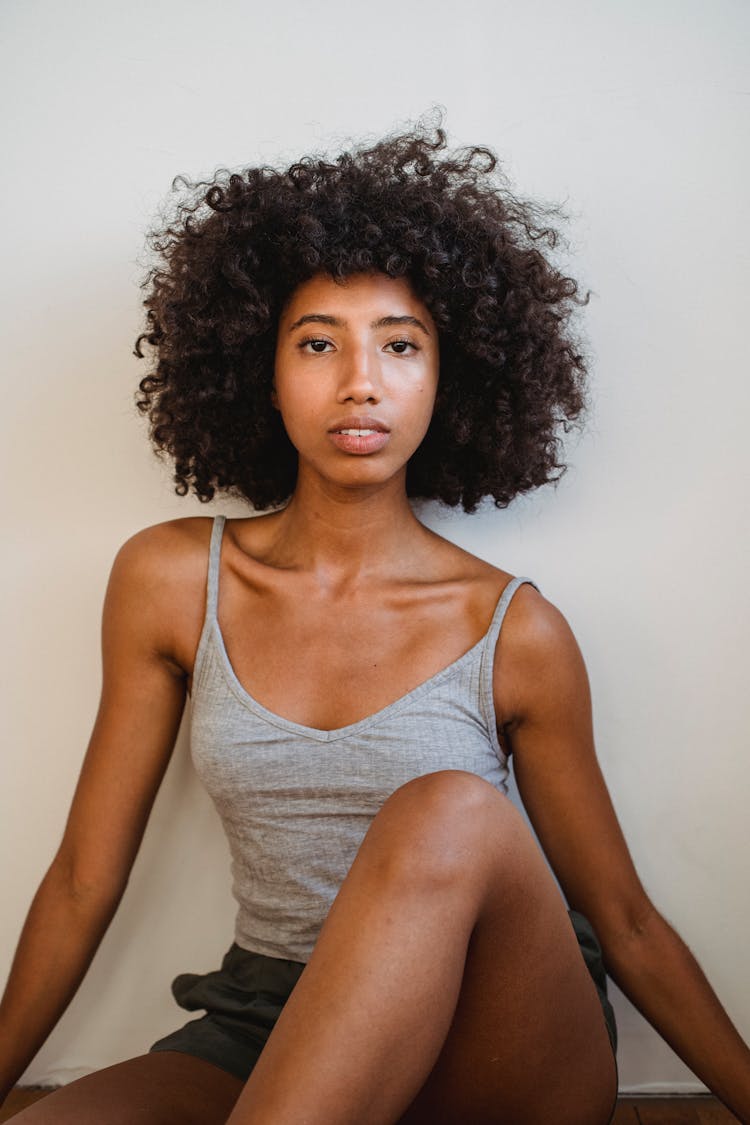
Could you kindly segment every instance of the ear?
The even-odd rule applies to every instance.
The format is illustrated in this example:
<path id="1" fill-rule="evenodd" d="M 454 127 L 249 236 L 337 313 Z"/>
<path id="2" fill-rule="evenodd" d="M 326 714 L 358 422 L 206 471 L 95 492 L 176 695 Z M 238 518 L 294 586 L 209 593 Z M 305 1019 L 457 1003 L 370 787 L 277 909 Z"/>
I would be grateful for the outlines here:
<path id="1" fill-rule="evenodd" d="M 271 404 L 276 410 L 280 410 L 275 385 L 272 384 L 271 391 Z"/>

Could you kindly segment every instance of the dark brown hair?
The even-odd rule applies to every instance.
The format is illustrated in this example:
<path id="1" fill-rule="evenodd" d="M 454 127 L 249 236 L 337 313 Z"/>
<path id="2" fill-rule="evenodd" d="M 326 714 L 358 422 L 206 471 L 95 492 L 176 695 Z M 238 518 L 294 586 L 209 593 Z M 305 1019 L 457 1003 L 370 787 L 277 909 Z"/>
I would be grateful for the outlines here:
<path id="1" fill-rule="evenodd" d="M 218 169 L 213 180 L 194 183 L 176 178 L 189 192 L 171 219 L 149 233 L 150 246 L 160 256 L 143 283 L 149 328 L 136 341 L 135 354 L 143 359 L 142 340 L 155 349 L 156 367 L 140 381 L 137 407 L 149 417 L 153 446 L 174 458 L 176 491 L 210 501 L 217 490 L 244 497 L 259 510 L 285 503 L 294 489 L 298 456 L 270 399 L 278 318 L 286 300 L 299 284 L 322 271 L 340 280 L 356 272 L 377 271 L 406 279 L 429 309 L 438 328 L 441 360 L 437 399 L 429 431 L 407 466 L 407 494 L 474 511 L 484 496 L 504 508 L 517 495 L 559 478 L 568 468 L 560 462 L 559 435 L 586 409 L 585 360 L 569 327 L 573 306 L 585 303 L 576 282 L 553 266 L 550 253 L 560 237 L 546 220 L 552 210 L 517 198 L 510 190 L 493 151 L 479 145 L 444 154 L 446 135 L 438 123 L 432 133 L 419 123 L 412 130 L 346 151 L 332 159 L 307 155 L 283 171 L 265 165 L 238 172 Z"/>

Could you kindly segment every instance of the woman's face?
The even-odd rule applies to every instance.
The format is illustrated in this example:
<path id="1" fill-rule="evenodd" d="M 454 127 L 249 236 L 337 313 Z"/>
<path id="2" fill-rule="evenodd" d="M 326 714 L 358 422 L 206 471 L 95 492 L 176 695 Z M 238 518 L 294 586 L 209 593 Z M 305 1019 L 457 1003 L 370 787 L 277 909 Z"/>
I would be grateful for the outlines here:
<path id="1" fill-rule="evenodd" d="M 439 356 L 437 329 L 428 309 L 414 294 L 407 280 L 378 273 L 361 273 L 337 283 L 329 275 L 319 274 L 297 287 L 279 319 L 275 361 L 273 403 L 281 412 L 287 434 L 299 453 L 300 474 L 312 472 L 344 486 L 377 485 L 405 472 L 407 462 L 422 440 L 431 420 L 438 382 Z"/>

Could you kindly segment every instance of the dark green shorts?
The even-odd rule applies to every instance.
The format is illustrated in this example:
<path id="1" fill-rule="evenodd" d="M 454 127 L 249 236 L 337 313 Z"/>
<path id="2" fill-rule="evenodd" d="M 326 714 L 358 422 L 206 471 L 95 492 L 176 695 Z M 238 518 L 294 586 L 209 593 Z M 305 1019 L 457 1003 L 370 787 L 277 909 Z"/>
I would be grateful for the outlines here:
<path id="1" fill-rule="evenodd" d="M 271 957 L 248 951 L 233 943 L 223 958 L 221 969 L 201 975 L 188 973 L 178 975 L 172 982 L 172 992 L 178 1004 L 188 1011 L 204 1009 L 207 1014 L 189 1022 L 152 1045 L 149 1051 L 174 1050 L 197 1056 L 211 1062 L 244 1080 L 249 1076 L 281 1012 L 283 1006 L 305 967 L 304 963 Z"/>
<path id="2" fill-rule="evenodd" d="M 287 999 L 305 967 L 304 963 L 270 957 L 247 951 L 233 943 L 223 958 L 221 969 L 204 974 L 179 974 L 172 983 L 172 992 L 178 1004 L 187 1011 L 206 1010 L 205 1015 L 191 1021 L 153 1044 L 149 1051 L 175 1050 L 205 1059 L 243 1080 L 247 1079 Z M 591 925 L 581 913 L 569 911 L 582 954 L 598 991 L 613 1051 L 617 1052 L 617 1034 L 614 1013 L 607 997 L 606 977 L 598 941 Z"/>

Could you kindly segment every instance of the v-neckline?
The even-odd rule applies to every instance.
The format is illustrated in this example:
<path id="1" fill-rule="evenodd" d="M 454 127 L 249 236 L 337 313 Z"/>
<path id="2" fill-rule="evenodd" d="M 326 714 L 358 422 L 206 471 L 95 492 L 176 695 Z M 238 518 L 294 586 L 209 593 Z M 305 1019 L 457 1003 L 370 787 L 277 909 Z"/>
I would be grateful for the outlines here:
<path id="1" fill-rule="evenodd" d="M 467 651 L 411 690 L 384 707 L 357 721 L 344 726 L 327 730 L 301 724 L 280 715 L 266 707 L 250 694 L 240 681 L 230 661 L 217 615 L 213 615 L 211 628 L 229 686 L 240 703 L 247 707 L 271 724 L 303 737 L 328 742 L 356 734 L 378 721 L 395 714 L 413 700 L 434 689 L 484 648 L 496 619 L 497 604 L 490 623 L 484 635 Z M 498 600 L 498 604 L 510 584 L 507 582 Z"/>

